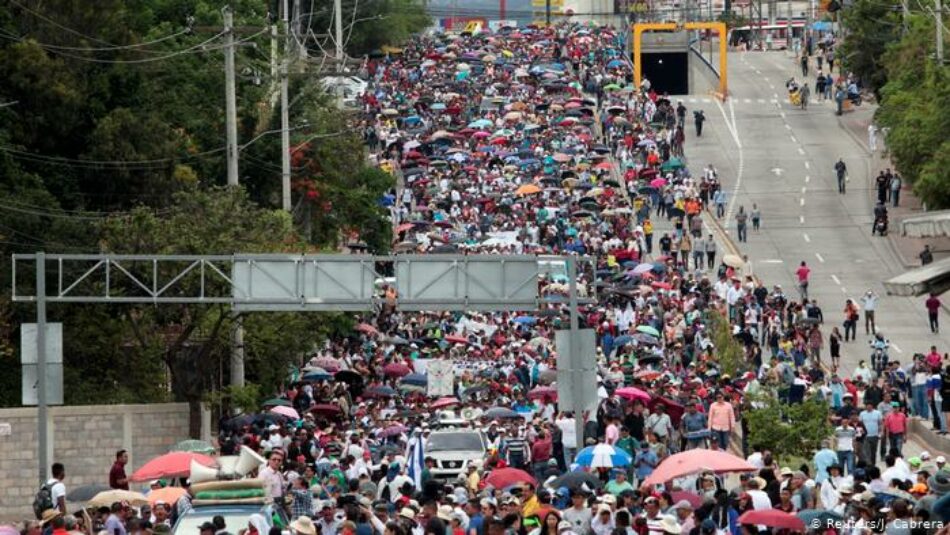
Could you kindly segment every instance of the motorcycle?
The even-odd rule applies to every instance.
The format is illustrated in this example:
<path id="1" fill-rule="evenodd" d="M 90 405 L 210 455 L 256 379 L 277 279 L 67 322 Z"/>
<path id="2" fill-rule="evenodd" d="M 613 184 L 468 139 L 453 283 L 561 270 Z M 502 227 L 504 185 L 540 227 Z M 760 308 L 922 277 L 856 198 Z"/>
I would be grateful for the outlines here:
<path id="1" fill-rule="evenodd" d="M 870 357 L 872 368 L 875 372 L 877 376 L 881 376 L 887 368 L 889 356 L 888 355 L 888 349 L 890 344 L 889 340 L 885 339 L 879 332 L 869 342 L 872 352 Z"/>

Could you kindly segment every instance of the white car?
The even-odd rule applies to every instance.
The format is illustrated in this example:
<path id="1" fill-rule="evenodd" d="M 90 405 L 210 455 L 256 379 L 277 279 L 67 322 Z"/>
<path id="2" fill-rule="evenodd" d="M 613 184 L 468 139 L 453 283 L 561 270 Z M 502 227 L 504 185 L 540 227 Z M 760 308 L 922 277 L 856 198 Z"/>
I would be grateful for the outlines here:
<path id="1" fill-rule="evenodd" d="M 431 471 L 433 477 L 440 480 L 450 480 L 466 473 L 468 464 L 482 461 L 487 453 L 488 440 L 481 431 L 462 429 L 445 429 L 433 431 L 430 435 L 425 447 L 425 456 L 435 459 L 435 465 Z"/>

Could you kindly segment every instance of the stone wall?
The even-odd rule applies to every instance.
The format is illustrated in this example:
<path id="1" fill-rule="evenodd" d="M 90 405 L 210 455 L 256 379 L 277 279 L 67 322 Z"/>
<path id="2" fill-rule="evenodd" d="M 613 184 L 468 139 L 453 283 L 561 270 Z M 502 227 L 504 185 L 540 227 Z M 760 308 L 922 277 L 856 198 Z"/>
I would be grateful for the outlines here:
<path id="1" fill-rule="evenodd" d="M 49 438 L 48 455 L 50 462 L 62 462 L 65 466 L 67 491 L 86 484 L 108 484 L 108 474 L 116 452 L 121 449 L 129 450 L 130 460 L 127 470 L 128 475 L 149 460 L 169 451 L 170 446 L 188 437 L 188 405 L 183 403 L 166 404 L 50 407 L 47 426 Z M 35 408 L 0 409 L 0 522 L 18 521 L 32 517 L 32 501 L 38 488 L 37 443 L 37 417 Z"/>

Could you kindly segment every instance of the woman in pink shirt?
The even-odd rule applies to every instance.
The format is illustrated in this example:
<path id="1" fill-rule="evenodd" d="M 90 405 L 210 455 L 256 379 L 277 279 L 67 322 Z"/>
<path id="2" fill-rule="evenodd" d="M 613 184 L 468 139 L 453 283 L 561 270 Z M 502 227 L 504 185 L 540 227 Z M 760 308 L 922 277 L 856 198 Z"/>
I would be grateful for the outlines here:
<path id="1" fill-rule="evenodd" d="M 724 450 L 728 450 L 729 437 L 735 424 L 735 416 L 733 408 L 731 404 L 724 401 L 724 396 L 722 392 L 716 392 L 716 401 L 710 406 L 707 420 L 708 422 L 708 428 L 714 435 L 717 440 L 719 449 Z"/>

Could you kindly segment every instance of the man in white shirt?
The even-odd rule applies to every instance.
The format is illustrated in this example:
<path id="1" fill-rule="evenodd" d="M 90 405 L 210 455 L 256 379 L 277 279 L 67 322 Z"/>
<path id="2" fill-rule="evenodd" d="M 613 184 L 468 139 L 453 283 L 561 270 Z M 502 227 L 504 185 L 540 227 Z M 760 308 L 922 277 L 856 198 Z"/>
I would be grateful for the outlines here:
<path id="1" fill-rule="evenodd" d="M 753 446 L 753 453 L 747 457 L 747 462 L 758 470 L 764 468 L 763 455 L 761 451 L 761 446 L 755 445 L 757 446 Z"/>
<path id="2" fill-rule="evenodd" d="M 765 481 L 758 477 L 750 479 L 747 485 L 747 492 L 751 499 L 754 510 L 764 510 L 772 508 L 772 504 L 770 499 L 765 491 L 760 489 Z"/>
<path id="3" fill-rule="evenodd" d="M 275 450 L 270 453 L 267 464 L 260 472 L 258 477 L 265 481 L 265 491 L 269 497 L 277 499 L 282 498 L 284 491 L 284 484 L 283 477 L 280 470 L 284 458 L 284 454 L 282 450 Z"/>
<path id="4" fill-rule="evenodd" d="M 555 423 L 561 432 L 561 437 L 563 448 L 565 466 L 570 466 L 576 454 L 577 448 L 576 421 L 572 413 L 568 411 L 560 414 Z"/>
<path id="5" fill-rule="evenodd" d="M 52 478 L 47 481 L 45 485 L 50 489 L 51 500 L 54 508 L 64 515 L 67 513 L 65 503 L 66 489 L 63 482 L 65 475 L 65 469 L 63 463 L 54 463 L 51 468 Z"/>
<path id="6" fill-rule="evenodd" d="M 876 302 L 877 304 L 878 296 L 873 291 L 869 289 L 864 296 L 860 298 L 865 314 L 865 322 L 866 334 L 872 334 L 876 333 L 875 318 Z"/>

